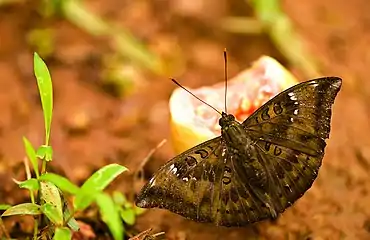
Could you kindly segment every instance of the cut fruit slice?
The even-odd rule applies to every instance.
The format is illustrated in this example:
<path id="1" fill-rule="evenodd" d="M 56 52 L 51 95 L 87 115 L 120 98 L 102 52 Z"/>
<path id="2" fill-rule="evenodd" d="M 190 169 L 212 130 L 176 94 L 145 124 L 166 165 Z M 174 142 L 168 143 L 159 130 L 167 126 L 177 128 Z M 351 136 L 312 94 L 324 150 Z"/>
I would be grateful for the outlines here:
<path id="1" fill-rule="evenodd" d="M 227 111 L 235 116 L 239 122 L 243 122 L 246 118 L 267 101 L 282 91 L 298 83 L 296 78 L 292 74 L 273 58 L 267 56 L 263 56 L 253 63 L 252 67 L 243 71 L 229 81 L 228 81 L 227 104 Z M 205 141 L 220 135 L 220 127 L 218 123 L 220 115 L 212 109 L 196 99 L 181 88 L 176 88 L 172 94 L 169 102 L 171 118 L 171 126 L 173 146 L 177 154 L 180 153 L 192 147 Z M 220 111 L 224 111 L 224 81 L 211 86 L 202 87 L 197 89 L 188 89 L 194 94 Z"/>

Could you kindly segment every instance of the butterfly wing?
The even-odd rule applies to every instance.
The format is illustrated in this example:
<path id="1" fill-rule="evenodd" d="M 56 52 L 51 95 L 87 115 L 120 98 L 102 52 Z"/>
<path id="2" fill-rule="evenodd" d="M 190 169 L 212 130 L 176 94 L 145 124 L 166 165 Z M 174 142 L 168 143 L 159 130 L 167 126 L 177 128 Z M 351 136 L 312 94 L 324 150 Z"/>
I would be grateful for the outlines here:
<path id="1" fill-rule="evenodd" d="M 303 195 L 311 186 L 316 177 L 322 161 L 326 144 L 324 139 L 329 138 L 331 114 L 331 108 L 335 98 L 341 87 L 341 79 L 334 77 L 316 79 L 299 84 L 279 94 L 269 101 L 243 122 L 243 125 L 250 137 L 255 141 L 254 147 L 258 160 L 264 165 L 269 181 L 269 192 L 270 197 L 276 200 L 275 206 L 278 211 L 282 211 Z"/>
<path id="2" fill-rule="evenodd" d="M 240 226 L 272 216 L 269 210 L 265 205 L 263 197 L 259 198 L 248 183 L 248 177 L 243 171 L 233 164 L 233 162 L 239 162 L 236 155 L 229 152 L 225 143 L 220 136 L 201 144 L 177 156 L 164 165 L 150 180 L 143 188 L 139 194 L 136 201 L 136 205 L 143 208 L 164 208 L 195 221 L 202 222 L 211 222 L 217 225 L 228 226 Z"/>
<path id="3" fill-rule="evenodd" d="M 219 182 L 221 181 L 223 174 L 225 165 L 222 159 L 222 152 L 225 147 L 221 137 L 217 137 L 194 147 L 175 157 L 163 166 L 159 170 L 143 188 L 139 194 L 136 201 L 137 206 L 145 208 L 154 208 L 152 207 L 164 208 L 190 219 L 200 222 L 213 222 L 215 218 L 215 204 L 220 188 Z"/>

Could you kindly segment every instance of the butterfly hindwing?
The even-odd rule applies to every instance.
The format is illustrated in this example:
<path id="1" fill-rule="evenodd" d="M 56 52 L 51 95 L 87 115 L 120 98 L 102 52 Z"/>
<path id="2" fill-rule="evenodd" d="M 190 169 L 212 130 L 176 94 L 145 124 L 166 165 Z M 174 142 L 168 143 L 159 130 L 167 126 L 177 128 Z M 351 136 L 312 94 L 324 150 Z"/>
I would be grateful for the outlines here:
<path id="1" fill-rule="evenodd" d="M 255 145 L 259 160 L 263 163 L 267 170 L 266 171 L 268 175 L 269 183 L 268 192 L 275 200 L 278 212 L 281 212 L 292 204 L 303 195 L 306 190 L 310 188 L 314 180 L 316 179 L 321 163 L 322 156 L 310 156 L 305 153 L 260 140 Z"/>
<path id="2" fill-rule="evenodd" d="M 247 159 L 243 154 L 236 154 L 228 152 L 226 154 L 228 162 L 226 162 L 224 179 L 221 184 L 220 191 L 220 201 L 217 207 L 217 216 L 215 220 L 216 225 L 229 226 L 242 226 L 268 218 L 276 218 L 277 213 L 275 211 L 273 206 L 274 204 L 271 197 L 263 192 L 256 189 L 251 185 L 247 168 L 251 168 L 243 164 Z"/>

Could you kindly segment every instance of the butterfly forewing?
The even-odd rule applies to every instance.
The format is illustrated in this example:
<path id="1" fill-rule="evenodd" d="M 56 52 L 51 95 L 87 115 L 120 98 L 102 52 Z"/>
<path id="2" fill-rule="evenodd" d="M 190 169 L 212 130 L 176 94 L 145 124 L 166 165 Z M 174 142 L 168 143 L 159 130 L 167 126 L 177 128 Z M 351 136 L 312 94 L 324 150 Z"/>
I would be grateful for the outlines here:
<path id="1" fill-rule="evenodd" d="M 219 202 L 218 195 L 220 191 L 220 181 L 222 181 L 225 164 L 223 160 L 222 152 L 225 148 L 222 144 L 221 137 L 217 137 L 199 145 L 181 154 L 170 161 L 159 170 L 143 188 L 136 202 L 139 207 L 152 208 L 154 207 L 165 208 L 183 216 L 201 222 L 213 222 L 216 216 L 216 206 Z"/>
<path id="2" fill-rule="evenodd" d="M 331 108 L 335 98 L 341 86 L 341 78 L 329 77 L 327 78 L 321 78 L 298 84 L 277 95 L 261 107 L 243 122 L 246 130 L 270 135 L 286 137 L 286 130 L 295 129 L 300 135 L 303 130 L 309 138 L 312 135 L 325 139 L 329 137 L 331 113 Z M 300 139 L 294 139 L 299 142 L 303 141 Z"/>
<path id="3" fill-rule="evenodd" d="M 164 208 L 188 218 L 200 222 L 212 222 L 217 225 L 230 226 L 241 226 L 268 218 L 274 218 L 303 195 L 310 187 L 317 176 L 324 153 L 325 139 L 329 137 L 331 114 L 331 107 L 341 86 L 341 79 L 333 77 L 316 79 L 296 85 L 273 98 L 261 107 L 240 125 L 225 114 L 219 123 L 229 121 L 223 128 L 223 135 L 196 146 L 172 159 L 159 170 L 143 188 L 138 197 L 136 203 L 140 207 L 150 208 L 155 207 Z"/>
<path id="4" fill-rule="evenodd" d="M 326 144 L 324 140 L 329 137 L 331 114 L 331 108 L 335 98 L 341 86 L 341 78 L 321 78 L 299 84 L 281 93 L 269 101 L 243 122 L 244 127 L 252 139 L 256 139 L 255 149 L 258 153 L 259 159 L 264 165 L 269 176 L 269 190 L 271 195 L 275 197 L 282 210 L 289 206 L 300 197 L 309 189 L 316 178 L 322 161 Z"/>

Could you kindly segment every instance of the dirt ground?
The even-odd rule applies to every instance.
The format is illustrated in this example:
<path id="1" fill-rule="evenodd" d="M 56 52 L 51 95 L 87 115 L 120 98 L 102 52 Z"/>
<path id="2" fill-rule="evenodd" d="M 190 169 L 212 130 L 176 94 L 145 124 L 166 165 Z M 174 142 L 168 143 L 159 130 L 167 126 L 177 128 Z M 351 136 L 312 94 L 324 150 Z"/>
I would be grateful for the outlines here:
<path id="1" fill-rule="evenodd" d="M 35 5 L 27 2 L 0 7 L 0 180 L 0 203 L 15 203 L 23 199 L 10 177 L 20 177 L 18 167 L 24 156 L 22 136 L 27 136 L 35 146 L 43 142 L 43 121 L 36 84 L 32 68 L 32 50 L 27 43 L 26 34 L 31 29 L 46 26 L 55 30 L 55 53 L 47 62 L 52 74 L 55 94 L 54 116 L 52 127 L 52 145 L 54 149 L 54 164 L 65 171 L 66 175 L 76 182 L 80 182 L 96 169 L 108 163 L 117 162 L 135 170 L 147 153 L 163 139 L 169 137 L 169 124 L 168 99 L 175 86 L 166 78 L 147 73 L 142 76 L 148 82 L 139 91 L 122 99 L 117 99 L 99 87 L 99 61 L 110 48 L 106 39 L 91 36 L 63 19 L 43 20 L 38 16 Z M 321 63 L 324 75 L 340 76 L 344 79 L 343 86 L 334 105 L 331 135 L 319 176 L 310 190 L 275 222 L 264 222 L 243 228 L 217 228 L 211 225 L 195 223 L 164 210 L 150 210 L 141 216 L 134 227 L 138 231 L 152 227 L 157 231 L 166 231 L 168 239 L 356 239 L 370 239 L 370 104 L 370 83 L 368 76 L 370 61 L 370 0 L 346 0 L 284 0 L 282 5 L 307 45 Z M 202 0 L 197 4 L 182 0 L 163 0 L 149 1 L 93 0 L 86 3 L 90 10 L 116 23 L 126 27 L 148 44 L 153 51 L 165 55 L 174 50 L 178 51 L 185 64 L 174 76 L 187 86 L 196 87 L 223 80 L 222 50 L 226 46 L 230 57 L 229 72 L 232 77 L 263 54 L 274 57 L 291 69 L 286 60 L 274 47 L 266 36 L 249 36 L 226 33 L 218 27 L 218 22 L 222 17 L 252 13 L 242 0 L 216 0 Z M 161 165 L 175 155 L 169 143 L 153 156 L 145 170 L 147 178 Z M 139 188 L 141 183 L 131 185 L 129 173 L 117 179 L 115 186 L 126 193 Z M 73 131 L 82 113 L 88 120 L 82 134 Z M 292 69 L 300 77 L 298 69 Z"/>

